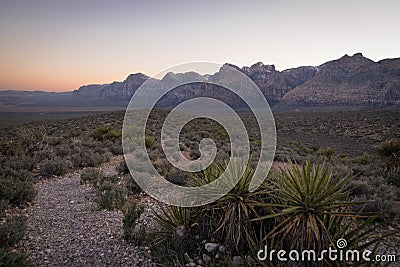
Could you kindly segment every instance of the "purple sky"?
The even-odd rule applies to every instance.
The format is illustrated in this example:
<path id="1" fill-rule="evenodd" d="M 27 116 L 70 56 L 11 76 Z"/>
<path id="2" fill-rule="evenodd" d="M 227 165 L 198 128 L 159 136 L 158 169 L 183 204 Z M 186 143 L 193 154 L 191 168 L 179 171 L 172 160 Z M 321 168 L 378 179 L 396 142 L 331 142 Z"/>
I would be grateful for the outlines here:
<path id="1" fill-rule="evenodd" d="M 275 64 L 278 70 L 305 65 L 317 65 L 344 55 L 359 52 L 374 60 L 386 58 L 400 57 L 399 13 L 400 1 L 352 1 L 346 0 L 324 1 L 281 0 L 267 1 L 80 1 L 1 0 L 0 5 L 0 89 L 67 91 L 77 89 L 80 85 L 94 83 L 107 83 L 116 80 L 124 80 L 129 73 L 141 72 L 151 76 L 173 65 L 195 61 L 227 62 L 242 66 L 261 61 L 267 64 Z"/>

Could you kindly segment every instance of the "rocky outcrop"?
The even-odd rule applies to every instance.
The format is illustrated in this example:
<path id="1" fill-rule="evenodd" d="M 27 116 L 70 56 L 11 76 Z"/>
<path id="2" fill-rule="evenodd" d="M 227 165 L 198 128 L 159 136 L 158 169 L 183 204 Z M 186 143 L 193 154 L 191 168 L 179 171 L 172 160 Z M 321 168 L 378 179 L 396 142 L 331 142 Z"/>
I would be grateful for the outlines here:
<path id="1" fill-rule="evenodd" d="M 149 77 L 141 73 L 135 73 L 137 74 L 132 74 L 128 76 L 126 80 L 122 82 L 114 82 L 110 84 L 96 85 L 88 85 L 80 87 L 79 89 L 74 91 L 74 94 L 86 98 L 106 98 L 110 100 L 110 101 L 115 100 L 129 100 L 137 89 L 142 85 L 144 81 L 146 81 Z"/>
<path id="2" fill-rule="evenodd" d="M 227 70 L 228 66 L 239 70 L 248 76 L 260 89 L 270 104 L 293 105 L 391 105 L 400 103 L 400 59 L 387 59 L 375 62 L 365 57 L 360 53 L 350 56 L 346 55 L 339 59 L 328 62 L 316 67 L 306 66 L 280 71 L 276 70 L 274 65 L 264 65 L 261 61 L 249 67 L 240 68 L 231 64 L 224 64 L 217 73 L 203 76 L 195 72 L 181 73 L 167 73 L 158 83 L 159 89 L 166 88 L 177 81 L 183 82 L 195 79 L 197 83 L 184 86 L 179 90 L 175 90 L 164 97 L 161 106 L 166 107 L 171 106 L 195 96 L 210 96 L 224 101 L 234 106 L 242 105 L 240 101 L 230 93 L 205 82 L 218 81 L 231 79 Z M 150 77 L 140 73 L 129 75 L 125 81 L 102 85 L 91 85 L 83 86 L 74 92 L 75 95 L 86 98 L 99 98 L 111 101 L 128 101 L 143 82 Z"/>
<path id="3" fill-rule="evenodd" d="M 390 105 L 399 103 L 400 79 L 400 59 L 383 60 L 378 62 L 375 62 L 365 57 L 360 52 L 352 56 L 346 55 L 339 59 L 331 61 L 321 65 L 317 74 L 311 79 L 298 86 L 283 96 L 280 104 L 303 105 Z"/>

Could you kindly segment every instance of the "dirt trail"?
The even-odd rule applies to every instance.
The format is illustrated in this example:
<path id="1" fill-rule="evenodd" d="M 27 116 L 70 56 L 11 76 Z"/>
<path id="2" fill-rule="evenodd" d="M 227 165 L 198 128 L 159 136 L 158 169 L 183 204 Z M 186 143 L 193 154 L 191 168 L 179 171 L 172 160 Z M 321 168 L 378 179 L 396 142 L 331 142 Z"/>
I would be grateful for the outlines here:
<path id="1" fill-rule="evenodd" d="M 79 171 L 57 178 L 37 183 L 38 191 L 35 203 L 28 211 L 27 230 L 24 238 L 20 244 L 18 249 L 26 253 L 31 261 L 38 266 L 151 266 L 150 251 L 145 247 L 136 247 L 125 242 L 122 238 L 122 222 L 123 214 L 119 211 L 92 211 L 95 206 L 93 202 L 95 195 L 94 190 L 80 183 L 80 172 Z M 101 167 L 104 172 L 112 172 L 118 159 L 115 159 Z"/>

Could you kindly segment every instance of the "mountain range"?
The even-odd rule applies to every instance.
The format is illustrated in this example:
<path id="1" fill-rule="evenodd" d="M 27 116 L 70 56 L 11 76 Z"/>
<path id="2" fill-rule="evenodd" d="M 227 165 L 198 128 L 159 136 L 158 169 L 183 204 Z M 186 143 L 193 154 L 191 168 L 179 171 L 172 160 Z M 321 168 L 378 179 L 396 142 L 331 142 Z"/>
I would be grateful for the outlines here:
<path id="1" fill-rule="evenodd" d="M 241 107 L 241 102 L 231 92 L 214 87 L 208 82 L 217 82 L 223 79 L 228 79 L 226 67 L 233 67 L 247 75 L 260 89 L 269 103 L 273 108 L 288 107 L 339 106 L 344 107 L 375 107 L 400 106 L 400 58 L 382 60 L 375 62 L 365 57 L 360 52 L 351 56 L 346 55 L 338 59 L 327 62 L 318 66 L 304 66 L 280 71 L 276 70 L 274 65 L 265 65 L 260 62 L 256 63 L 249 67 L 238 67 L 228 63 L 223 65 L 219 71 L 213 74 L 201 75 L 195 72 L 179 73 L 167 73 L 162 79 L 157 81 L 161 89 L 174 82 L 182 82 L 193 79 L 199 82 L 185 86 L 185 90 L 174 90 L 164 97 L 161 102 L 160 107 L 172 107 L 178 103 L 195 96 L 210 96 L 221 100 L 235 107 Z M 0 111 L 24 107 L 82 107 L 125 107 L 135 92 L 149 77 L 141 73 L 136 73 L 128 76 L 124 81 L 107 84 L 97 84 L 85 85 L 74 91 L 62 93 L 15 91 L 0 91 Z"/>

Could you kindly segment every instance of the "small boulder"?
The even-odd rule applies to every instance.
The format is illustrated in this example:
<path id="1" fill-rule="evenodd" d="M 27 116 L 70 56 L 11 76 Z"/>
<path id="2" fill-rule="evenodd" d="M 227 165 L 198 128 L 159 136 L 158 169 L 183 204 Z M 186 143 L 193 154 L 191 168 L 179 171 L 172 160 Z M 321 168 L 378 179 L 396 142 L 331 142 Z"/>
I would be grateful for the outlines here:
<path id="1" fill-rule="evenodd" d="M 208 253 L 210 253 L 216 251 L 216 249 L 217 249 L 219 245 L 215 243 L 205 243 L 205 248 Z"/>

